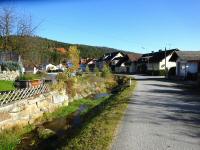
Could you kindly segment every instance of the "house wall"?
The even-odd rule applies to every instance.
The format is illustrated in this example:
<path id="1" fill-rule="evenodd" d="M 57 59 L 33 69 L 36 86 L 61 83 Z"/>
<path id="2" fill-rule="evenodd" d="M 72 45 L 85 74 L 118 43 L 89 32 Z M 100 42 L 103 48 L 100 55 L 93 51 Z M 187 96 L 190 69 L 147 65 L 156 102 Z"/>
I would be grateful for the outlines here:
<path id="1" fill-rule="evenodd" d="M 131 63 L 131 65 L 129 67 L 129 73 L 135 73 L 137 69 L 136 64 L 135 63 Z"/>
<path id="2" fill-rule="evenodd" d="M 165 59 L 163 59 L 163 60 L 157 63 L 150 63 L 148 64 L 147 62 L 147 70 L 149 71 L 156 70 L 154 71 L 161 70 L 165 70 Z M 173 67 L 176 67 L 176 63 L 174 62 L 170 62 L 169 59 L 171 58 L 172 54 L 166 57 L 166 66 L 168 70 Z"/>
<path id="3" fill-rule="evenodd" d="M 119 66 L 121 67 L 115 67 L 115 72 L 118 73 L 126 73 L 127 71 L 127 67 L 123 66 Z"/>
<path id="4" fill-rule="evenodd" d="M 114 60 L 110 63 L 113 65 L 115 65 L 120 61 L 118 60 Z"/>
<path id="5" fill-rule="evenodd" d="M 172 54 L 166 57 L 166 67 L 168 70 L 173 67 L 176 67 L 176 62 L 171 62 L 169 61 L 172 55 Z M 159 64 L 159 70 L 165 70 L 165 59 L 163 59 Z"/>
<path id="6" fill-rule="evenodd" d="M 123 62 L 121 65 L 122 66 L 117 67 L 116 65 L 115 70 L 115 72 L 118 73 L 123 73 L 127 72 L 127 68 Z"/>
<path id="7" fill-rule="evenodd" d="M 150 63 L 148 64 L 147 62 L 147 70 L 150 71 L 155 70 L 159 70 L 159 63 Z"/>
<path id="8" fill-rule="evenodd" d="M 96 67 L 100 69 L 101 71 L 106 63 L 103 61 L 99 62 L 96 62 Z"/>
<path id="9" fill-rule="evenodd" d="M 198 62 L 189 62 L 185 61 L 177 60 L 176 65 L 177 63 L 176 75 L 182 77 L 187 77 L 188 72 L 189 73 L 193 73 L 192 74 L 198 73 Z"/>

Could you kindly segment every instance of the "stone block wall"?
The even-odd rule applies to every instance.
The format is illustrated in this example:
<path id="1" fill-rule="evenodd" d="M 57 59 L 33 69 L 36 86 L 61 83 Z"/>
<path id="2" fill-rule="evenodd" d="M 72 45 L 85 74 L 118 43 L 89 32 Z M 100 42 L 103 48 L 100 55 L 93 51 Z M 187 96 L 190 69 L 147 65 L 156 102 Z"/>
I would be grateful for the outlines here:
<path id="1" fill-rule="evenodd" d="M 9 80 L 14 81 L 20 74 L 20 72 L 18 71 L 4 71 L 0 72 L 0 80 Z"/>
<path id="2" fill-rule="evenodd" d="M 61 106 L 66 105 L 68 104 L 68 100 L 67 96 L 60 95 L 59 99 L 59 103 L 55 102 L 55 96 L 53 92 L 51 93 L 52 92 L 45 94 L 37 96 L 39 97 L 34 97 L 10 104 L 6 106 L 0 108 L 0 114 L 4 114 L 4 118 L 3 119 L 0 115 L 0 129 L 2 130 L 10 128 L 16 125 L 24 126 L 25 125 L 33 123 L 38 117 L 41 117 L 44 113 L 53 111 L 57 108 Z"/>
<path id="3" fill-rule="evenodd" d="M 89 95 L 101 92 L 102 91 L 100 90 L 105 88 L 105 84 L 103 83 L 99 85 L 96 84 L 98 83 L 88 84 L 90 83 L 86 84 L 84 89 L 78 92 L 77 92 L 75 96 L 71 98 L 72 97 L 69 98 L 65 90 L 61 91 L 53 91 L 23 100 L 12 103 L 2 107 L 0 107 L 0 131 L 5 130 L 3 129 L 8 129 L 17 125 L 22 126 L 28 125 L 29 124 L 33 124 L 37 118 L 41 117 L 44 113 L 49 113 L 62 106 L 67 106 L 69 102 L 89 96 Z"/>

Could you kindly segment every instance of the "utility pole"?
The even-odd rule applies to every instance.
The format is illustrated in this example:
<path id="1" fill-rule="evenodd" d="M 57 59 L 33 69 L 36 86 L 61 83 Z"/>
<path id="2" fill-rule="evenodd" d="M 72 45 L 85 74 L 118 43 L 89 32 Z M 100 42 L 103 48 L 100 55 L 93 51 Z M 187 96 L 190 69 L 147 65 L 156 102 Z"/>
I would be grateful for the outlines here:
<path id="1" fill-rule="evenodd" d="M 167 73 L 166 60 L 166 46 L 165 48 L 165 78 L 167 77 Z"/>
<path id="2" fill-rule="evenodd" d="M 152 76 L 154 76 L 154 64 L 152 60 Z M 152 57 L 154 57 L 154 51 L 152 51 Z"/>

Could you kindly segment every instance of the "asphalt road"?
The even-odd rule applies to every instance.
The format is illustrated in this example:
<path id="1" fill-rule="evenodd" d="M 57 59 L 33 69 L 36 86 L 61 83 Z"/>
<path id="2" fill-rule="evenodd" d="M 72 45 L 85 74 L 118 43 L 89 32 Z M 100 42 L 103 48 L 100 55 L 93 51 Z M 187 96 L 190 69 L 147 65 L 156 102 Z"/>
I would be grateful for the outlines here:
<path id="1" fill-rule="evenodd" d="M 183 89 L 181 85 L 167 81 L 163 79 L 145 76 L 134 76 L 138 81 L 137 87 L 135 92 L 132 97 L 128 108 L 119 130 L 116 138 L 112 146 L 112 150 L 200 150 L 200 97 L 195 90 L 189 90 Z"/>

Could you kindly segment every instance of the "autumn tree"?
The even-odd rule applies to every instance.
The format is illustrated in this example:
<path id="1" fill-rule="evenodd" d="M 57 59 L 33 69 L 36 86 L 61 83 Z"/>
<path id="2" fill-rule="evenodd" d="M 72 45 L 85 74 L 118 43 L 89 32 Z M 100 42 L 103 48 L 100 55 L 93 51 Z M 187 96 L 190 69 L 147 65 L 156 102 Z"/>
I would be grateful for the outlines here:
<path id="1" fill-rule="evenodd" d="M 68 60 L 72 63 L 72 67 L 69 68 L 70 72 L 74 72 L 75 71 L 79 68 L 80 57 L 79 54 L 80 56 L 79 51 L 77 47 L 78 46 L 70 46 L 68 50 L 67 55 Z"/>

